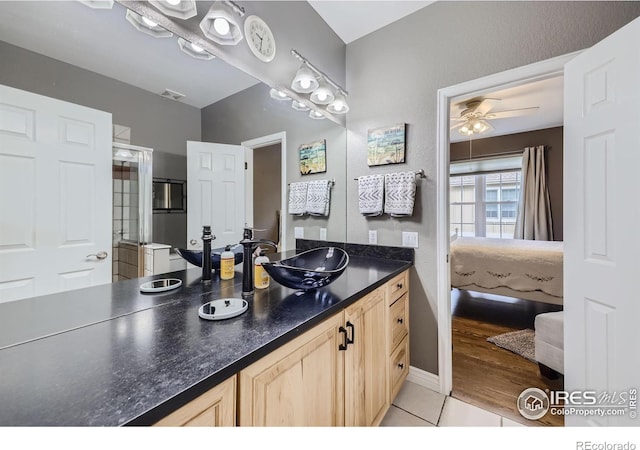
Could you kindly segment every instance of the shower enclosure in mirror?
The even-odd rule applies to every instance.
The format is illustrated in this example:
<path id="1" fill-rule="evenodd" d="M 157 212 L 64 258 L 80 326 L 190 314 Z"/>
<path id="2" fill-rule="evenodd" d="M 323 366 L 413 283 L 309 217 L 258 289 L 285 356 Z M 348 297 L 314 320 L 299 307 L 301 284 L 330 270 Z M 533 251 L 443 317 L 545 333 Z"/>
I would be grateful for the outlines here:
<path id="1" fill-rule="evenodd" d="M 141 246 L 151 242 L 152 228 L 152 149 L 119 143 L 113 143 L 113 263 L 112 276 L 114 281 L 139 277 L 144 275 L 144 253 Z"/>

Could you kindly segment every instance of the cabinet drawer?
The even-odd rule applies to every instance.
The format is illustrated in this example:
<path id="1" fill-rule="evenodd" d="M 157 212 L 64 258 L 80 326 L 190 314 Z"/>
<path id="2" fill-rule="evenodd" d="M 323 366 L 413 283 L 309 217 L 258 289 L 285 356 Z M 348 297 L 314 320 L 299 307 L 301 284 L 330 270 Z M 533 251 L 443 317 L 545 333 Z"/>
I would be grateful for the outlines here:
<path id="1" fill-rule="evenodd" d="M 389 345 L 389 352 L 393 351 L 402 340 L 408 333 L 408 321 L 409 317 L 408 306 L 408 296 L 405 292 L 405 294 L 394 303 L 393 303 L 389 309 L 389 336 L 390 340 Z"/>
<path id="2" fill-rule="evenodd" d="M 409 341 L 408 336 L 406 336 L 396 350 L 392 354 L 390 360 L 390 402 L 393 401 L 407 376 L 409 371 Z"/>
<path id="3" fill-rule="evenodd" d="M 387 293 L 388 305 L 392 304 L 400 297 L 407 292 L 408 288 L 408 271 L 405 271 L 387 283 Z"/>

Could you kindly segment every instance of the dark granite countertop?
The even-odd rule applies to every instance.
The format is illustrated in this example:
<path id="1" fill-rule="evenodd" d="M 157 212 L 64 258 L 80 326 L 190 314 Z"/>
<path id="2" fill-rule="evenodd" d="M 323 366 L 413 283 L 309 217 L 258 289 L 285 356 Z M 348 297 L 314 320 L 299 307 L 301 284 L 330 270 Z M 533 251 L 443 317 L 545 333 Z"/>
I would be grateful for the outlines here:
<path id="1" fill-rule="evenodd" d="M 282 287 L 272 280 L 270 288 L 256 293 L 246 313 L 236 318 L 220 321 L 206 321 L 199 318 L 197 311 L 200 305 L 216 298 L 240 297 L 242 274 L 238 272 L 233 280 L 221 280 L 215 275 L 208 286 L 200 282 L 200 270 L 194 269 L 0 304 L 0 426 L 45 425 L 92 426 L 145 425 L 151 424 L 360 298 L 411 266 L 411 262 L 380 258 L 351 256 L 349 266 L 340 278 L 325 288 L 301 293 Z M 143 294 L 138 285 L 147 280 L 169 277 L 183 279 L 183 286 L 175 290 L 157 294 Z"/>

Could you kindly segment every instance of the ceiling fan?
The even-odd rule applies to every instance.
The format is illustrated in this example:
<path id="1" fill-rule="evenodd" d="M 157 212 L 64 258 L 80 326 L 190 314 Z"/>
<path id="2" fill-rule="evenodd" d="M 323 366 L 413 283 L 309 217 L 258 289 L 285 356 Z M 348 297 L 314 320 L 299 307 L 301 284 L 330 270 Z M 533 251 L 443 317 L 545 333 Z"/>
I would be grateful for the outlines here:
<path id="1" fill-rule="evenodd" d="M 452 124 L 451 130 L 458 129 L 459 133 L 468 136 L 475 134 L 480 134 L 495 129 L 488 121 L 494 119 L 500 119 L 520 116 L 535 113 L 540 107 L 532 107 L 492 112 L 490 111 L 501 101 L 498 99 L 487 98 L 483 99 L 474 99 L 464 102 L 465 109 L 462 110 L 459 117 L 451 117 Z"/>

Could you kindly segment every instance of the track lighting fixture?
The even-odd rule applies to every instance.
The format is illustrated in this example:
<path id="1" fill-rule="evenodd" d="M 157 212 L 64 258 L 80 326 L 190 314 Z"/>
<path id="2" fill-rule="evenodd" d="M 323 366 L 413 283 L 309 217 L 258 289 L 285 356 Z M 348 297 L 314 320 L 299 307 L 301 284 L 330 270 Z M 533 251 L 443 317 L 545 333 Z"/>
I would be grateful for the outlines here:
<path id="1" fill-rule="evenodd" d="M 309 94 L 309 100 L 319 106 L 316 108 L 311 108 L 310 117 L 316 119 L 321 119 L 325 118 L 321 108 L 326 105 L 326 112 L 333 114 L 346 114 L 349 110 L 349 106 L 346 98 L 347 92 L 302 56 L 296 50 L 292 49 L 291 54 L 302 62 L 291 84 L 291 89 L 296 92 L 303 94 Z M 294 100 L 292 107 L 297 110 L 302 111 L 306 111 L 310 109 L 306 104 Z"/>

